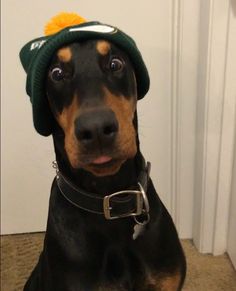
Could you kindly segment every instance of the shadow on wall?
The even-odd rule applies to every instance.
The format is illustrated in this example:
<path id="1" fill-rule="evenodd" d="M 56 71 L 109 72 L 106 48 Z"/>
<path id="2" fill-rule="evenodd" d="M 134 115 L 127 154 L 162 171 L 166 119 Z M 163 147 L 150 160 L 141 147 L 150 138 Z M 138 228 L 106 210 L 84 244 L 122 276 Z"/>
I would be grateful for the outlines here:
<path id="1" fill-rule="evenodd" d="M 234 16 L 236 17 L 236 0 L 231 0 L 231 4 Z"/>

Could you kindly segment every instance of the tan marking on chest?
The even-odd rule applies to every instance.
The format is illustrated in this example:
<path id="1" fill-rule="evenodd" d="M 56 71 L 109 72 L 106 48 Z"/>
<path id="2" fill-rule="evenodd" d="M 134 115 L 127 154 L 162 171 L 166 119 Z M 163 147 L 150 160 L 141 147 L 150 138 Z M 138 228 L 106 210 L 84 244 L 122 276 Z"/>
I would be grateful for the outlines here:
<path id="1" fill-rule="evenodd" d="M 179 272 L 176 273 L 172 275 L 170 274 L 159 274 L 155 276 L 156 275 L 149 275 L 146 280 L 146 285 L 144 288 L 139 290 L 146 291 L 150 290 L 155 291 L 178 291 L 179 289 L 178 290 L 181 281 L 181 277 L 179 273 Z"/>
<path id="2" fill-rule="evenodd" d="M 107 55 L 110 50 L 111 46 L 109 45 L 111 44 L 106 41 L 102 40 L 100 41 L 98 41 L 96 45 L 96 48 L 99 53 L 100 54 L 104 56 Z"/>
<path id="3" fill-rule="evenodd" d="M 60 49 L 59 49 L 57 53 L 57 55 L 60 61 L 64 62 L 68 62 L 71 61 L 72 57 L 72 52 L 70 48 L 68 47 L 64 47 Z"/>
<path id="4" fill-rule="evenodd" d="M 175 273 L 177 274 L 169 275 L 171 274 L 165 275 L 167 274 L 149 275 L 146 279 L 146 281 L 142 282 L 142 285 L 136 286 L 135 289 L 137 291 L 178 291 L 181 279 L 181 277 L 179 273 Z M 103 285 L 98 288 L 98 291 L 123 291 L 128 290 L 124 287 L 120 286 L 107 286 Z"/>

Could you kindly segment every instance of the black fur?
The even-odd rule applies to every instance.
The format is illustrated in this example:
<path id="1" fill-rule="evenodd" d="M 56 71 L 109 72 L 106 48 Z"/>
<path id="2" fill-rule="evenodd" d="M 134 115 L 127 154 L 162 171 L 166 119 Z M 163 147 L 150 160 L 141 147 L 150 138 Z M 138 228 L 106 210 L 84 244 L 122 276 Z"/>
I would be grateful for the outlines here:
<path id="1" fill-rule="evenodd" d="M 135 223 L 132 217 L 109 221 L 99 215 L 80 210 L 69 203 L 61 194 L 55 181 L 52 185 L 47 227 L 43 250 L 38 263 L 26 284 L 24 291 L 87 291 L 110 290 L 142 291 L 163 290 L 161 286 L 165 278 L 170 278 L 178 273 L 180 277 L 179 283 L 175 290 L 181 290 L 185 278 L 186 266 L 184 255 L 172 220 L 165 207 L 160 200 L 150 179 L 147 192 L 150 205 L 150 221 L 144 233 L 135 240 L 132 239 L 133 229 Z M 71 104 L 75 91 L 80 102 L 92 107 L 101 106 L 104 96 L 102 88 L 105 87 L 118 97 L 123 94 L 127 98 L 135 98 L 136 91 L 133 76 L 132 65 L 126 55 L 113 45 L 110 54 L 104 57 L 95 52 L 96 41 L 92 41 L 81 44 L 71 44 L 73 56 L 71 62 L 66 64 L 60 63 L 55 55 L 49 70 L 49 75 L 46 86 L 50 104 L 55 115 Z M 85 190 L 103 196 L 108 193 L 126 189 L 137 185 L 137 178 L 142 168 L 142 158 L 139 147 L 137 113 L 135 112 L 133 123 L 136 130 L 136 136 L 137 152 L 135 157 L 127 159 L 118 172 L 111 176 L 98 177 L 82 168 L 75 169 L 70 165 L 64 145 L 65 134 L 55 119 L 55 125 L 53 135 L 56 157 L 60 169 L 72 182 Z M 107 68 L 112 56 L 121 57 L 125 62 L 125 68 L 116 75 Z M 66 76 L 63 82 L 53 83 L 50 74 L 54 66 L 63 67 Z M 148 280 L 149 276 L 155 278 L 155 284 Z"/>

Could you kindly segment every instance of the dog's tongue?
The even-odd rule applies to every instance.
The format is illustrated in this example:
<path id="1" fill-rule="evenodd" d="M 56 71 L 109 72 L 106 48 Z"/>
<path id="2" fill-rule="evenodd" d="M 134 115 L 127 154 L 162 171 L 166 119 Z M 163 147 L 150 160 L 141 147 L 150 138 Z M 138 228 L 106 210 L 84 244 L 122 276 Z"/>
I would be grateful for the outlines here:
<path id="1" fill-rule="evenodd" d="M 108 156 L 101 156 L 99 157 L 94 160 L 93 159 L 93 164 L 97 164 L 97 165 L 101 164 L 106 163 L 112 160 L 112 158 Z"/>

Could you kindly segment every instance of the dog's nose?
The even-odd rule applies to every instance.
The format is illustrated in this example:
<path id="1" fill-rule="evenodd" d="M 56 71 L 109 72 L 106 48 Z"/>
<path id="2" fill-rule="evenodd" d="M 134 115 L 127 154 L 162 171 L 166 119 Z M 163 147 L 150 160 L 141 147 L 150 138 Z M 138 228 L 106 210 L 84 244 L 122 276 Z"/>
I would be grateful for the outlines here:
<path id="1" fill-rule="evenodd" d="M 95 146 L 99 145 L 102 146 L 106 146 L 110 144 L 115 140 L 118 130 L 118 123 L 115 115 L 112 110 L 102 109 L 104 110 L 99 110 L 89 111 L 80 115 L 75 122 L 75 133 L 79 141 L 86 146 Z"/>

